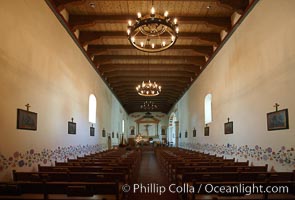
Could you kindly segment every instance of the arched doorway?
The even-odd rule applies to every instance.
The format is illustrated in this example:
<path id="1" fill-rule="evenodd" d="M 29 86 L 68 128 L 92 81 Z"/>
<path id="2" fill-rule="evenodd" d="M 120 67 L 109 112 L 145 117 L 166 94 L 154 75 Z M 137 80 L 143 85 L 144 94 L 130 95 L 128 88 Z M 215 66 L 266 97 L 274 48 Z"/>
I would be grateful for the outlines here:
<path id="1" fill-rule="evenodd" d="M 176 115 L 173 111 L 173 114 L 172 112 L 169 118 L 169 125 L 167 139 L 169 143 L 169 146 L 175 146 L 176 142 L 176 134 L 175 123 L 177 120 Z"/>

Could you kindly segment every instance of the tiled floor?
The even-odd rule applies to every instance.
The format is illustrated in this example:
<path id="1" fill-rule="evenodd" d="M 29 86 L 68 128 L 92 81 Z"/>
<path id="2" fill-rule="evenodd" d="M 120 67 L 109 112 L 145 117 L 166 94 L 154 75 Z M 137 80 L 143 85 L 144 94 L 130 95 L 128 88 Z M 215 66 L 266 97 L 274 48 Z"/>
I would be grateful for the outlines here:
<path id="1" fill-rule="evenodd" d="M 154 152 L 151 150 L 144 150 L 142 153 L 142 159 L 140 167 L 139 175 L 137 181 L 132 185 L 128 196 L 128 200 L 146 200 L 144 199 L 151 200 L 155 199 L 162 200 L 176 200 L 178 195 L 169 192 L 169 186 L 170 184 L 167 177 L 161 172 L 161 168 L 157 162 Z M 164 191 L 165 188 L 165 193 Z"/>

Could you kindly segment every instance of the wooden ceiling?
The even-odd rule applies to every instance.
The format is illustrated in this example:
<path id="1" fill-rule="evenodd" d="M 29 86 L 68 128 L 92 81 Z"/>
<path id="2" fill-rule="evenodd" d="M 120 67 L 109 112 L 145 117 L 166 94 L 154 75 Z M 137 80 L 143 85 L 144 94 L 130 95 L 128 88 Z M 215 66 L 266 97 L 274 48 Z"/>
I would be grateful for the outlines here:
<path id="1" fill-rule="evenodd" d="M 158 107 L 156 111 L 168 113 L 172 107 L 181 97 L 203 70 L 224 41 L 222 40 L 221 33 L 225 31 L 229 36 L 235 27 L 232 21 L 232 15 L 244 17 L 247 12 L 252 8 L 257 1 L 251 0 L 154 0 L 153 3 L 157 13 L 163 13 L 168 9 L 170 17 L 177 17 L 179 26 L 179 35 L 178 39 L 173 47 L 165 51 L 158 53 L 145 53 L 138 50 L 131 46 L 127 38 L 126 30 L 128 20 L 135 20 L 137 12 L 141 12 L 143 15 L 148 14 L 152 5 L 152 1 L 134 0 L 111 0 L 107 1 L 97 0 L 46 0 L 55 13 L 61 16 L 65 23 L 67 29 L 71 31 L 78 41 L 78 45 L 84 49 L 97 72 L 102 77 L 128 113 L 137 112 L 143 112 L 140 107 L 146 100 L 154 102 Z M 137 94 L 135 87 L 143 81 L 149 80 L 158 82 L 162 87 L 162 91 L 160 95 L 155 97 L 142 97 Z"/>

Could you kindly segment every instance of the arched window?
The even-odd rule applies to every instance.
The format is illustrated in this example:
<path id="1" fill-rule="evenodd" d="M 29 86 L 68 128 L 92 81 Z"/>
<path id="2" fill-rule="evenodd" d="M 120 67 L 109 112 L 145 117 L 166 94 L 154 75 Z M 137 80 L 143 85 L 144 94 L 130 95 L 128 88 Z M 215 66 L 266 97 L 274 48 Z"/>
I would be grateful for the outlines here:
<path id="1" fill-rule="evenodd" d="M 212 121 L 212 94 L 207 94 L 205 98 L 205 103 L 204 101 L 205 105 L 205 124 L 211 123 Z"/>
<path id="2" fill-rule="evenodd" d="M 125 125 L 125 123 L 123 119 L 122 121 L 122 133 L 124 133 Z"/>
<path id="3" fill-rule="evenodd" d="M 96 98 L 92 93 L 89 97 L 89 122 L 94 123 L 96 123 L 96 104 L 97 106 Z"/>

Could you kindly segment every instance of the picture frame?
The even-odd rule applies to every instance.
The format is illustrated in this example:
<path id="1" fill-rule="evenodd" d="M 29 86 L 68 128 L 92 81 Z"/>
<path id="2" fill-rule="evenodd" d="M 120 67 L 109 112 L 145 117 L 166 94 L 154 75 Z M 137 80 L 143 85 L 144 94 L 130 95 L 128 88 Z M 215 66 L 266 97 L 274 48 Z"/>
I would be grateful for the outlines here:
<path id="1" fill-rule="evenodd" d="M 37 129 L 37 113 L 21 109 L 17 109 L 17 129 L 31 130 L 36 131 Z"/>
<path id="2" fill-rule="evenodd" d="M 193 132 L 193 137 L 196 137 L 196 129 L 194 127 Z"/>
<path id="3" fill-rule="evenodd" d="M 233 121 L 225 123 L 224 124 L 224 134 L 233 134 Z"/>
<path id="4" fill-rule="evenodd" d="M 288 109 L 283 109 L 281 110 L 276 111 L 268 113 L 267 114 L 267 130 L 270 131 L 286 129 L 289 129 Z"/>
<path id="5" fill-rule="evenodd" d="M 95 136 L 95 128 L 94 127 L 90 127 L 90 136 Z"/>
<path id="6" fill-rule="evenodd" d="M 104 128 L 102 131 L 102 137 L 106 137 L 106 132 Z"/>
<path id="7" fill-rule="evenodd" d="M 166 135 L 165 129 L 163 127 L 161 130 L 161 135 Z"/>
<path id="8" fill-rule="evenodd" d="M 135 128 L 131 129 L 131 131 L 130 135 L 135 135 L 135 130 L 133 129 Z"/>
<path id="9" fill-rule="evenodd" d="M 209 136 L 209 127 L 207 126 L 205 127 L 204 128 L 204 136 Z"/>
<path id="10" fill-rule="evenodd" d="M 76 134 L 76 124 L 77 123 L 73 122 L 68 121 L 68 134 Z"/>

